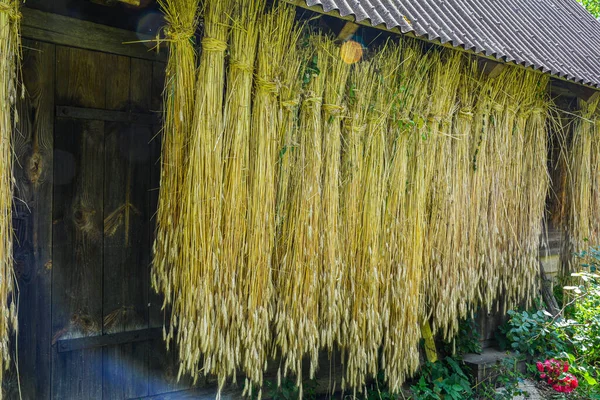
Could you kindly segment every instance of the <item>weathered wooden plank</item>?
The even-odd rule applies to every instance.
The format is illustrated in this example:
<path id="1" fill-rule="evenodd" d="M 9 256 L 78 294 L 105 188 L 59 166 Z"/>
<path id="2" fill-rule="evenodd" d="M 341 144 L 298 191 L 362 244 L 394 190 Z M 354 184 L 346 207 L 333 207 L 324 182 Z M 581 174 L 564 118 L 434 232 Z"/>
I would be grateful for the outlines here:
<path id="1" fill-rule="evenodd" d="M 26 97 L 19 105 L 19 126 L 13 140 L 13 147 L 17 161 L 14 165 L 15 173 L 16 220 L 14 226 L 18 238 L 15 242 L 15 269 L 18 279 L 20 308 L 19 319 L 19 364 L 21 379 L 22 398 L 41 399 L 50 399 L 51 349 L 51 285 L 52 263 L 52 194 L 53 172 L 54 84 L 55 49 L 51 44 L 24 40 L 23 70 L 23 83 L 26 88 Z"/>
<path id="2" fill-rule="evenodd" d="M 151 136 L 151 127 L 132 126 L 118 123 L 106 123 L 105 161 L 104 277 L 104 332 L 109 333 L 143 329 L 148 327 L 148 284 L 149 244 L 148 228 L 150 216 L 148 211 L 150 150 L 149 143 Z M 147 394 L 148 346 L 144 344 L 115 346 L 104 349 L 104 374 L 113 378 L 104 381 L 104 398 L 140 397 Z"/>
<path id="3" fill-rule="evenodd" d="M 162 330 L 159 328 L 151 328 L 131 331 L 127 331 L 111 334 L 102 335 L 69 339 L 61 339 L 57 341 L 57 350 L 62 353 L 85 349 L 95 348 L 129 343 L 133 343 L 153 340 L 162 337 Z"/>
<path id="4" fill-rule="evenodd" d="M 56 77 L 57 82 L 56 87 L 56 104 L 59 105 L 105 109 L 106 103 L 106 90 L 107 54 L 79 49 L 60 46 L 57 46 L 56 51 L 57 72 Z"/>
<path id="5" fill-rule="evenodd" d="M 96 400 L 102 398 L 102 349 L 92 349 L 80 350 L 67 353 L 54 353 L 53 357 L 52 386 L 52 400 Z"/>
<path id="6" fill-rule="evenodd" d="M 102 217 L 104 166 L 104 122 L 73 120 L 58 118 L 55 123 L 53 230 L 52 319 L 53 341 L 68 338 L 100 335 L 102 323 Z M 102 396 L 102 350 L 91 349 L 65 353 L 53 352 L 52 379 L 52 399 L 94 399 Z"/>
<path id="7" fill-rule="evenodd" d="M 133 342 L 104 348 L 103 363 L 103 399 L 124 399 L 139 398 L 148 395 L 148 354 L 149 346 L 148 342 Z"/>
<path id="8" fill-rule="evenodd" d="M 144 125 L 152 125 L 158 123 L 158 116 L 154 113 L 137 113 L 90 108 L 61 106 L 56 106 L 56 116 L 75 119 L 83 119 L 101 121 L 120 122 Z"/>
<path id="9" fill-rule="evenodd" d="M 131 59 L 131 84 L 130 88 L 131 112 L 139 112 L 144 113 L 154 111 L 151 107 L 152 100 L 153 72 L 153 63 L 147 60 L 135 59 Z M 156 118 L 154 123 L 158 123 L 158 118 Z"/>
<path id="10" fill-rule="evenodd" d="M 188 389 L 192 386 L 192 380 L 187 376 L 183 375 L 178 383 L 177 379 L 179 368 L 178 351 L 173 342 L 168 351 L 164 342 L 161 338 L 149 342 L 151 350 L 149 356 L 149 395 L 154 395 Z"/>
<path id="11" fill-rule="evenodd" d="M 22 12 L 23 16 L 22 23 L 22 37 L 63 45 L 150 60 L 166 60 L 166 47 L 162 46 L 160 54 L 151 49 L 153 43 L 139 43 L 145 40 L 154 40 L 154 37 L 81 20 L 23 7 Z"/>
<path id="12" fill-rule="evenodd" d="M 151 127 L 111 122 L 105 124 L 104 249 L 103 334 L 143 329 L 148 327 L 148 281 L 149 245 L 148 229 L 150 216 L 148 211 L 150 147 Z M 148 343 L 111 346 L 103 349 L 104 386 L 103 391 L 104 398 L 121 398 L 140 397 L 148 394 Z M 107 110 L 130 110 L 131 98 L 131 87 L 151 85 L 138 74 L 132 75 L 130 58 L 112 55 L 107 55 L 113 67 L 106 77 Z"/>
<path id="13" fill-rule="evenodd" d="M 124 111 L 129 110 L 130 96 L 130 86 L 137 84 L 143 85 L 143 82 L 132 82 L 131 75 L 131 59 L 127 57 L 110 54 L 106 54 L 106 61 L 109 66 L 105 74 L 106 84 L 106 109 L 111 110 Z"/>

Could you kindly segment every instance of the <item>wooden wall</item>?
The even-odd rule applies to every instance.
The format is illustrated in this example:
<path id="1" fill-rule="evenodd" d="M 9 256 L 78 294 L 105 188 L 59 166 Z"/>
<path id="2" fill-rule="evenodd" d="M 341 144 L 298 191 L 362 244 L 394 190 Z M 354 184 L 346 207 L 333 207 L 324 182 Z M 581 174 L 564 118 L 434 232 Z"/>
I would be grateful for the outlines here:
<path id="1" fill-rule="evenodd" d="M 191 387 L 189 381 L 176 382 L 178 368 L 175 354 L 166 351 L 162 338 L 163 313 L 160 309 L 162 302 L 150 287 L 149 280 L 154 215 L 157 202 L 160 146 L 159 119 L 165 65 L 161 58 L 140 49 L 120 49 L 116 55 L 105 48 L 95 51 L 89 40 L 53 40 L 59 27 L 43 41 L 30 27 L 23 30 L 36 40 L 24 39 L 23 77 L 27 95 L 19 106 L 20 124 L 15 136 L 16 174 L 15 226 L 18 238 L 15 250 L 16 269 L 20 291 L 19 310 L 18 360 L 23 399 L 124 399 L 154 396 Z M 127 33 L 83 24 L 89 34 L 112 35 L 113 42 L 126 41 Z M 11 390 L 8 398 L 16 397 L 16 390 Z"/>

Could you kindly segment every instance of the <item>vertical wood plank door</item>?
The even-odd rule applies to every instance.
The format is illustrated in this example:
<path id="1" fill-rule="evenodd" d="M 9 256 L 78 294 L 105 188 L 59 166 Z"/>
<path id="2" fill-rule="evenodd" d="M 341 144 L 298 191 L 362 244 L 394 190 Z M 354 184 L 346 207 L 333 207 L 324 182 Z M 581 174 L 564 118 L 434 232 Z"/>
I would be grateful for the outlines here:
<path id="1" fill-rule="evenodd" d="M 156 126 L 119 120 L 128 112 L 151 114 L 153 102 L 153 62 L 86 50 L 56 46 L 55 106 L 78 108 L 77 114 L 57 116 L 54 125 L 54 149 L 52 225 L 52 370 L 51 399 L 124 399 L 144 397 L 150 395 L 150 340 L 100 345 L 96 340 L 78 342 L 84 344 L 74 349 L 60 350 L 58 344 L 70 339 L 109 337 L 132 331 L 148 329 L 151 304 L 149 282 L 153 225 L 151 221 L 156 206 L 153 200 L 154 173 L 157 162 L 155 136 Z"/>

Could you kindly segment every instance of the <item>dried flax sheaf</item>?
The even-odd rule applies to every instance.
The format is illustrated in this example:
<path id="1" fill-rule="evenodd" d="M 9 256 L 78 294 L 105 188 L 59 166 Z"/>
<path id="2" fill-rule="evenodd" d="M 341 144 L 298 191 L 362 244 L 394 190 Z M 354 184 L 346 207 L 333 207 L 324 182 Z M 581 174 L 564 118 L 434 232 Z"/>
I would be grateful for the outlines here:
<path id="1" fill-rule="evenodd" d="M 21 15 L 19 11 L 20 0 L 0 0 L 0 155 L 1 168 L 0 181 L 0 309 L 2 313 L 2 320 L 0 324 L 0 384 L 4 371 L 10 366 L 9 343 L 9 336 L 12 330 L 17 330 L 17 314 L 13 295 L 14 285 L 13 258 L 12 254 L 13 250 L 12 208 L 13 194 L 13 155 L 11 145 L 11 139 L 17 119 L 14 107 L 18 94 L 17 90 L 19 65 L 21 57 L 20 22 Z"/>
<path id="2" fill-rule="evenodd" d="M 325 84 L 324 101 L 322 108 L 323 113 L 322 150 L 322 174 L 321 225 L 320 230 L 322 249 L 320 315 L 320 324 L 321 346 L 332 352 L 335 344 L 340 342 L 340 331 L 341 313 L 343 308 L 341 283 L 343 271 L 341 256 L 342 242 L 340 238 L 340 224 L 339 213 L 341 173 L 341 153 L 342 119 L 346 117 L 345 96 L 347 83 L 350 71 L 350 65 L 344 61 L 340 55 L 340 48 L 331 40 L 325 39 L 323 55 L 328 58 L 327 80 Z"/>
<path id="3" fill-rule="evenodd" d="M 219 377 L 219 388 L 223 387 L 226 377 L 234 376 L 243 361 L 246 370 L 259 372 L 263 369 L 255 365 L 251 368 L 247 368 L 249 357 L 242 358 L 243 341 L 253 341 L 257 339 L 242 333 L 255 309 L 247 310 L 247 296 L 243 290 L 247 268 L 254 269 L 253 265 L 246 265 L 247 215 L 249 196 L 248 177 L 250 169 L 251 112 L 253 88 L 253 77 L 259 31 L 258 23 L 264 8 L 264 1 L 244 1 L 234 3 L 230 44 L 230 54 L 225 105 L 225 128 L 223 136 L 223 168 L 222 247 L 219 252 L 220 257 L 215 300 L 217 313 L 216 333 L 219 350 L 217 355 L 215 372 Z"/>
<path id="4" fill-rule="evenodd" d="M 319 301 L 321 262 L 320 227 L 322 182 L 322 107 L 329 57 L 326 53 L 324 43 L 326 39 L 320 35 L 314 35 L 310 40 L 312 54 L 308 54 L 308 59 L 312 61 L 306 68 L 305 72 L 307 79 L 305 95 L 300 106 L 299 126 L 296 139 L 297 146 L 293 150 L 286 217 L 283 223 L 282 241 L 284 247 L 280 266 L 278 292 L 279 296 L 275 315 L 276 341 L 284 360 L 284 375 L 290 369 L 296 376 L 298 386 L 302 395 L 302 359 L 306 356 L 310 358 L 309 377 L 313 378 L 317 369 L 318 351 L 320 347 L 319 322 Z"/>
<path id="5" fill-rule="evenodd" d="M 196 64 L 196 54 L 193 41 L 198 22 L 198 2 L 194 0 L 162 0 L 160 4 L 168 24 L 166 35 L 170 50 L 166 71 L 166 85 L 163 95 L 164 112 L 163 119 L 161 161 L 161 175 L 157 217 L 156 235 L 153 251 L 152 285 L 155 290 L 164 294 L 166 303 L 173 302 L 173 274 L 177 269 L 177 264 L 180 244 L 176 235 L 180 226 L 180 212 L 182 189 L 184 178 L 184 168 L 187 160 L 186 153 L 191 131 L 194 106 L 194 91 Z"/>
<path id="6" fill-rule="evenodd" d="M 178 289 L 173 301 L 173 313 L 169 338 L 173 335 L 176 326 L 181 363 L 179 373 L 188 372 L 196 380 L 200 370 L 205 374 L 220 373 L 229 366 L 218 363 L 222 348 L 218 334 L 217 315 L 223 312 L 219 269 L 220 251 L 222 247 L 221 230 L 223 117 L 223 91 L 225 79 L 225 56 L 230 19 L 229 15 L 234 3 L 229 0 L 210 0 L 204 6 L 204 35 L 195 91 L 195 104 L 192 133 L 189 150 L 189 162 L 186 170 L 182 195 L 179 259 L 173 285 Z M 202 369 L 198 368 L 202 360 Z"/>
<path id="7" fill-rule="evenodd" d="M 600 242 L 600 197 L 600 119 L 596 115 L 600 101 L 589 104 L 580 100 L 579 107 L 579 118 L 575 119 L 573 131 L 573 137 L 569 157 L 570 171 L 568 184 L 569 196 L 569 208 L 568 231 L 570 238 L 569 247 L 572 252 L 578 252 L 584 250 L 589 246 L 597 246 Z M 563 266 L 565 274 L 575 271 L 577 267 L 571 262 Z"/>

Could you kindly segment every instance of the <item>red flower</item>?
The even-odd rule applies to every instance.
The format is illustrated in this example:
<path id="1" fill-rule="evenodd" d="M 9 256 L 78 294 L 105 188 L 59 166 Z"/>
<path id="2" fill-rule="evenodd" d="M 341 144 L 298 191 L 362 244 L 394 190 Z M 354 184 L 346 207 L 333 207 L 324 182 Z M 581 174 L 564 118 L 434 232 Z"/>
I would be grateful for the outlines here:
<path id="1" fill-rule="evenodd" d="M 567 373 L 566 372 L 569 370 L 569 365 L 567 361 L 565 361 L 563 367 L 563 372 Z"/>
<path id="2" fill-rule="evenodd" d="M 536 366 L 539 372 L 544 372 L 544 364 L 543 366 L 542 362 L 538 361 L 536 364 Z"/>
<path id="3" fill-rule="evenodd" d="M 578 387 L 578 381 L 576 377 L 572 377 L 574 378 L 570 381 L 570 385 L 572 389 L 574 389 Z"/>

